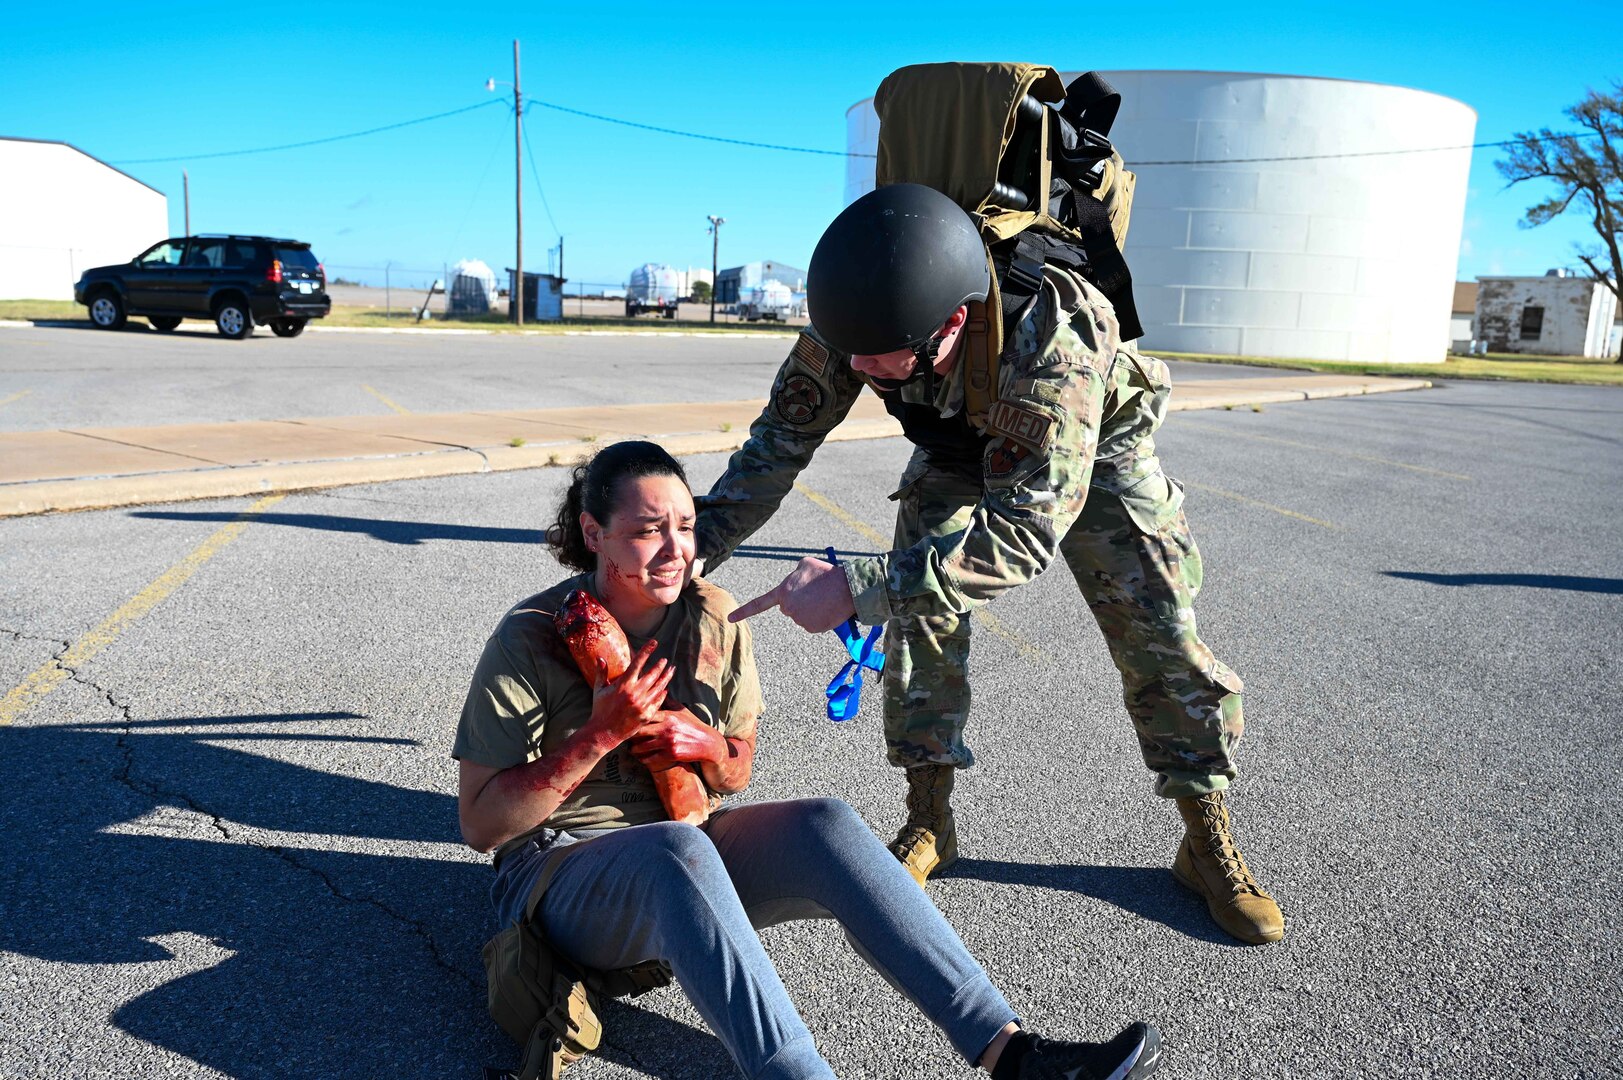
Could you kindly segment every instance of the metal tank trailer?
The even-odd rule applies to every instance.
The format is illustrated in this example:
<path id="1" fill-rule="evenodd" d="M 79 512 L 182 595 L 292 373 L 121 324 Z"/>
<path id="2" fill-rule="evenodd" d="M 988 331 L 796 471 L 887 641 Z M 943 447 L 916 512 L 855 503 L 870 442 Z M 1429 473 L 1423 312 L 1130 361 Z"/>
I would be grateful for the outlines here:
<path id="1" fill-rule="evenodd" d="M 1111 138 L 1138 178 L 1126 247 L 1146 349 L 1203 354 L 1403 363 L 1442 362 L 1449 346 L 1451 301 L 1461 235 L 1476 113 L 1461 102 L 1432 93 L 1376 83 L 1274 74 L 1171 71 L 1101 71 L 1123 96 Z M 879 123 L 870 97 L 847 110 L 847 150 L 860 155 L 876 153 Z M 873 158 L 847 157 L 845 195 L 847 203 L 874 187 Z"/>
<path id="2" fill-rule="evenodd" d="M 674 320 L 682 294 L 680 273 L 669 265 L 646 263 L 631 271 L 627 287 L 625 307 L 626 318 L 634 318 L 645 313 L 653 313 Z"/>

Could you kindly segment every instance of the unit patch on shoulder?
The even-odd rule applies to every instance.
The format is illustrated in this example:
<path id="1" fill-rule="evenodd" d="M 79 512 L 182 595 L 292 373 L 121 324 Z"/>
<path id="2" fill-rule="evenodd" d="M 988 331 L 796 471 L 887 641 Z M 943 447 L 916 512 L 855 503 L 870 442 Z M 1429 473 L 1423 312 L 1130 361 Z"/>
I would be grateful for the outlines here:
<path id="1" fill-rule="evenodd" d="M 815 418 L 823 405 L 824 394 L 817 382 L 805 375 L 795 374 L 785 380 L 775 396 L 774 406 L 779 416 L 787 422 L 798 426 L 807 424 Z"/>
<path id="2" fill-rule="evenodd" d="M 1054 419 L 1037 408 L 1001 400 L 994 404 L 988 414 L 987 429 L 988 433 L 1012 440 L 1037 451 L 1046 451 L 1053 437 Z"/>
<path id="3" fill-rule="evenodd" d="M 820 378 L 824 372 L 829 355 L 829 350 L 806 333 L 801 332 L 791 353 L 807 371 Z"/>
<path id="4" fill-rule="evenodd" d="M 1015 473 L 1032 452 L 1027 446 L 1008 438 L 1003 438 L 989 445 L 985 461 L 985 477 L 991 480 L 1001 480 Z"/>

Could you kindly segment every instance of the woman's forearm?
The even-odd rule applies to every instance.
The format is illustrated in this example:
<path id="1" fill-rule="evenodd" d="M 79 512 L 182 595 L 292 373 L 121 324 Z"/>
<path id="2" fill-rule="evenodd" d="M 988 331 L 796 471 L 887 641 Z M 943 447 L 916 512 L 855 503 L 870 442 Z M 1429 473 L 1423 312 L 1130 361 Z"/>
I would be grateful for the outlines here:
<path id="1" fill-rule="evenodd" d="M 557 749 L 539 759 L 497 772 L 477 795 L 463 821 L 464 838 L 473 847 L 485 853 L 548 819 L 585 779 L 600 760 L 618 745 L 617 737 L 590 724 L 568 737 Z"/>
<path id="2" fill-rule="evenodd" d="M 745 790 L 750 780 L 753 760 L 754 746 L 752 741 L 730 737 L 725 739 L 728 753 L 726 757 L 717 761 L 707 761 L 699 763 L 700 772 L 706 783 L 713 790 L 722 794 L 732 794 Z"/>

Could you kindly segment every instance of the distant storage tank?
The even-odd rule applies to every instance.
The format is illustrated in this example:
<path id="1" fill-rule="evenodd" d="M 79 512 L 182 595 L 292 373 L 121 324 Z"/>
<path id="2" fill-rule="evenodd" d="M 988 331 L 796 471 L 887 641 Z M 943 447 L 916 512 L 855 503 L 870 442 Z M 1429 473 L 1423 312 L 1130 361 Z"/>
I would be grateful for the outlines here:
<path id="1" fill-rule="evenodd" d="M 631 319 L 645 312 L 656 313 L 668 319 L 674 318 L 682 295 L 681 274 L 669 265 L 646 263 L 631 271 L 626 294 L 626 316 Z"/>
<path id="2" fill-rule="evenodd" d="M 447 314 L 452 315 L 484 314 L 493 309 L 497 294 L 496 276 L 488 265 L 479 260 L 462 260 L 452 266 L 447 294 Z"/>
<path id="3" fill-rule="evenodd" d="M 1402 363 L 1442 361 L 1445 356 L 1476 114 L 1469 106 L 1436 94 L 1380 84 L 1309 77 L 1217 72 L 1101 72 L 1122 94 L 1121 112 L 1110 135 L 1138 179 L 1126 248 L 1147 349 L 1213 354 Z M 847 110 L 848 151 L 876 153 L 879 121 L 870 97 Z M 874 159 L 847 158 L 847 203 L 874 187 Z"/>

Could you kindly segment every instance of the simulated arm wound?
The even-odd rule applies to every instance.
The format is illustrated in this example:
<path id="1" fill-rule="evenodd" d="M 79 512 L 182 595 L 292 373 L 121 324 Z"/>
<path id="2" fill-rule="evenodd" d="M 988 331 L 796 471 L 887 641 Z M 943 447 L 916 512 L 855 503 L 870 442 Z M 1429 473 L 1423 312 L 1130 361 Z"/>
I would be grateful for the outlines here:
<path id="1" fill-rule="evenodd" d="M 728 756 L 723 761 L 703 763 L 700 768 L 706 782 L 711 789 L 722 794 L 735 794 L 742 791 L 748 786 L 751 776 L 754 752 L 753 741 L 734 737 L 726 737 Z"/>

